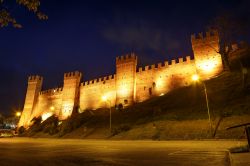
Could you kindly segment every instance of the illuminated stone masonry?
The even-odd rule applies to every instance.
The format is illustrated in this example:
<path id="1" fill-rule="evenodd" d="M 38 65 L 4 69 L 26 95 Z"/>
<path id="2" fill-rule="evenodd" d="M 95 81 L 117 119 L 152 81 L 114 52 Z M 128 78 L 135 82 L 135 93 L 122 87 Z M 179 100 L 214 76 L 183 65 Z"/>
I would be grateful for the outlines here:
<path id="1" fill-rule="evenodd" d="M 75 111 L 82 112 L 87 109 L 94 109 L 118 105 L 127 106 L 137 102 L 142 102 L 154 96 L 161 96 L 178 87 L 189 86 L 192 82 L 192 76 L 197 73 L 203 80 L 208 79 L 220 73 L 223 69 L 221 56 L 217 53 L 219 48 L 219 39 L 217 31 L 209 31 L 204 36 L 201 32 L 198 36 L 192 35 L 191 37 L 192 47 L 194 55 L 194 59 L 192 59 L 188 56 L 165 62 L 143 67 L 137 67 L 137 57 L 134 53 L 119 57 L 116 58 L 116 73 L 112 75 L 80 83 L 83 75 L 77 71 L 64 74 L 64 87 L 42 91 L 41 90 L 43 79 L 41 76 L 30 76 L 28 80 L 28 84 L 25 102 L 23 112 L 19 122 L 19 126 L 29 127 L 32 118 L 41 116 L 43 121 L 52 115 L 57 115 L 61 121 L 71 116 L 72 112 Z"/>

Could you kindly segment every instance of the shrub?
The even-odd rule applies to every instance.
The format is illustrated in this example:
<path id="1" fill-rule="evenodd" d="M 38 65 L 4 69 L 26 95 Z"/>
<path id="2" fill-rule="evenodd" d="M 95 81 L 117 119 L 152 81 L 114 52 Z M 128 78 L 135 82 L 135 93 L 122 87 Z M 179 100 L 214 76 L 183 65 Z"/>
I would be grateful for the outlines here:
<path id="1" fill-rule="evenodd" d="M 77 113 L 73 115 L 64 121 L 63 122 L 60 127 L 60 136 L 62 136 L 66 134 L 67 133 L 69 133 L 75 129 L 79 128 L 83 124 L 87 121 L 89 120 L 91 115 L 89 113 L 91 112 L 84 112 L 82 113 Z"/>
<path id="2" fill-rule="evenodd" d="M 18 128 L 18 134 L 21 135 L 25 132 L 25 128 L 22 126 Z"/>
<path id="3" fill-rule="evenodd" d="M 43 122 L 42 123 L 41 125 L 44 133 L 49 133 L 51 135 L 55 134 L 59 131 L 58 128 L 58 123 L 59 121 L 57 117 L 53 115 L 53 116 L 50 117 Z"/>
<path id="4" fill-rule="evenodd" d="M 33 133 L 37 132 L 42 131 L 42 126 L 40 125 L 42 120 L 42 118 L 40 117 L 35 117 L 31 120 L 32 124 L 29 129 L 30 132 Z"/>

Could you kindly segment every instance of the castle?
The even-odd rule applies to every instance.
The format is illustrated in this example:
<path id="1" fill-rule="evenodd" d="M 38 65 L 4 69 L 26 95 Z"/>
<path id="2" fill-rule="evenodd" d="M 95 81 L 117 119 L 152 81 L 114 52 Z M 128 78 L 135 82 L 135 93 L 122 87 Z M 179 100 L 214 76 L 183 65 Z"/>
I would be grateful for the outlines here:
<path id="1" fill-rule="evenodd" d="M 171 60 L 171 62 L 166 61 L 163 63 L 154 64 L 149 66 L 141 67 L 137 68 L 137 57 L 134 53 L 116 58 L 116 74 L 88 81 L 81 82 L 82 74 L 77 71 L 64 74 L 64 82 L 63 87 L 60 88 L 41 91 L 42 87 L 43 79 L 41 76 L 30 76 L 28 79 L 28 84 L 24 108 L 18 126 L 28 127 L 32 119 L 35 117 L 41 116 L 43 120 L 53 115 L 57 115 L 61 121 L 71 116 L 73 109 L 82 112 L 87 109 L 95 109 L 107 106 L 107 101 L 112 106 L 121 104 L 125 106 L 144 101 L 154 96 L 161 96 L 178 87 L 189 86 L 192 82 L 192 75 L 197 74 L 204 80 L 212 77 L 220 73 L 223 69 L 221 56 L 218 52 L 219 48 L 219 36 L 217 31 L 211 31 L 204 34 L 201 33 L 191 36 L 192 47 L 194 55 L 194 59 L 191 59 L 189 55 L 184 58 L 178 58 L 178 60 Z M 102 99 L 104 98 L 107 99 L 106 103 Z"/>

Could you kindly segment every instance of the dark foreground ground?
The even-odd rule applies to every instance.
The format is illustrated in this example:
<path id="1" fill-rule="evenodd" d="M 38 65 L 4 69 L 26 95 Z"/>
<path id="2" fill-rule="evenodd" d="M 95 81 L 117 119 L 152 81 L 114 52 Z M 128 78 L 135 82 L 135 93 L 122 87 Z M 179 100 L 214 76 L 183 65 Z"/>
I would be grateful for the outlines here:
<path id="1" fill-rule="evenodd" d="M 21 138 L 2 138 L 0 141 L 0 166 L 17 166 L 44 165 L 48 166 L 57 165 L 63 166 L 88 165 L 100 166 L 107 165 L 131 165 L 135 166 L 146 165 L 153 166 L 168 165 L 217 166 L 230 165 L 230 158 L 227 149 L 231 147 L 240 146 L 247 143 L 244 141 L 116 141 L 94 140 L 61 139 L 43 139 Z"/>

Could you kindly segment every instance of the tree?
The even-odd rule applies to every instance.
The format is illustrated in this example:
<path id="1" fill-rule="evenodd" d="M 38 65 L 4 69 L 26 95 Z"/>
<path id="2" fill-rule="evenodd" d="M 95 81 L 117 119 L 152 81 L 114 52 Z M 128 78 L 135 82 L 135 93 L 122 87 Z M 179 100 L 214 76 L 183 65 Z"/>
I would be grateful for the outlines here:
<path id="1" fill-rule="evenodd" d="M 6 27 L 9 25 L 11 25 L 16 28 L 20 28 L 23 26 L 17 22 L 15 18 L 14 16 L 13 18 L 10 8 L 10 6 L 12 6 L 11 2 L 8 1 L 10 0 L 0 0 L 0 27 Z M 16 0 L 16 4 L 22 6 L 23 6 L 29 10 L 30 11 L 34 13 L 38 18 L 38 19 L 43 20 L 47 20 L 48 18 L 48 16 L 41 12 L 40 9 L 40 0 Z"/>
<path id="2" fill-rule="evenodd" d="M 217 52 L 221 54 L 224 67 L 225 70 L 230 70 L 229 60 L 229 56 L 232 50 L 232 45 L 248 32 L 248 23 L 247 18 L 241 17 L 243 16 L 238 16 L 227 13 L 223 13 L 213 19 L 208 27 L 209 30 L 214 29 L 216 29 L 218 32 L 220 40 L 219 46 L 219 50 Z"/>

